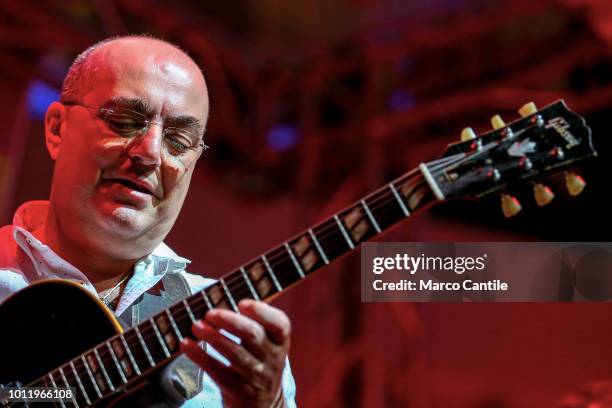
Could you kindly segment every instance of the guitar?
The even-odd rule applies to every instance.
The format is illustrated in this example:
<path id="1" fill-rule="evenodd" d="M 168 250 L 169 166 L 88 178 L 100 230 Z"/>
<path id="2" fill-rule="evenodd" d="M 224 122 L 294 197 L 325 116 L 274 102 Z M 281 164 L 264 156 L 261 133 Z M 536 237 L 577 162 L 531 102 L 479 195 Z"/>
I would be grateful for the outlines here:
<path id="1" fill-rule="evenodd" d="M 70 387 L 76 391 L 69 401 L 55 403 L 61 406 L 118 406 L 142 389 L 149 378 L 179 355 L 179 341 L 190 335 L 192 322 L 211 308 L 237 309 L 236 305 L 243 297 L 269 301 L 314 272 L 397 223 L 434 204 L 456 198 L 481 197 L 527 182 L 533 182 L 537 205 L 546 205 L 554 196 L 552 191 L 536 180 L 571 167 L 597 155 L 592 145 L 591 132 L 584 119 L 570 111 L 562 100 L 539 110 L 531 103 L 518 110 L 522 117 L 506 125 L 498 116 L 492 118 L 493 130 L 478 136 L 467 127 L 462 133 L 461 141 L 448 146 L 441 158 L 419 166 L 334 215 L 220 278 L 215 284 L 160 312 L 147 321 L 124 331 L 113 314 L 96 297 L 73 282 L 58 280 L 38 282 L 11 296 L 0 307 L 0 327 L 5 328 L 0 340 L 0 385 L 61 388 Z M 514 216 L 521 206 L 510 194 L 501 194 L 503 215 Z M 585 186 L 581 177 L 566 172 L 566 184 L 571 195 L 578 195 Z M 2 407 L 25 406 L 5 399 L 0 401 Z"/>

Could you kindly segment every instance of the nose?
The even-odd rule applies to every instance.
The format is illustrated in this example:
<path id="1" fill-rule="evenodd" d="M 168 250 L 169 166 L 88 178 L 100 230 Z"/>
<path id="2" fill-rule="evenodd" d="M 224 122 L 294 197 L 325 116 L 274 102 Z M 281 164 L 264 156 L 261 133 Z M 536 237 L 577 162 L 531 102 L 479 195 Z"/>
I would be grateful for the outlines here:
<path id="1" fill-rule="evenodd" d="M 130 158 L 136 167 L 141 167 L 143 171 L 149 171 L 161 166 L 162 158 L 162 129 L 158 126 L 151 126 L 147 131 L 147 133 L 135 139 L 129 151 Z"/>

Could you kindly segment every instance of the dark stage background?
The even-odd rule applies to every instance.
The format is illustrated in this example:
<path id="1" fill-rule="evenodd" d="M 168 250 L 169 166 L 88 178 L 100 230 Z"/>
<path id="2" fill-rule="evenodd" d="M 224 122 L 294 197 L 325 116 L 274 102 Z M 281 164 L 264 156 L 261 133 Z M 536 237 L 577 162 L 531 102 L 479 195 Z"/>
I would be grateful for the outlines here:
<path id="1" fill-rule="evenodd" d="M 608 120 L 612 115 L 612 4 L 605 0 L 524 1 L 442 0 L 429 1 L 367 0 L 253 1 L 4 0 L 0 2 L 0 212 L 2 224 L 10 222 L 13 211 L 23 200 L 47 198 L 53 165 L 44 149 L 42 119 L 47 105 L 57 98 L 64 74 L 77 52 L 110 35 L 147 32 L 180 45 L 201 65 L 209 85 L 212 109 L 206 140 L 213 148 L 200 160 L 185 207 L 167 243 L 193 261 L 191 272 L 217 277 L 427 159 L 435 159 L 447 142 L 457 140 L 464 125 L 487 131 L 489 117 L 496 113 L 511 121 L 521 105 L 533 99 L 539 107 L 562 97 L 591 124 L 600 159 L 580 170 L 588 184 L 584 194 L 572 199 L 558 187 L 553 204 L 539 209 L 526 194 L 521 195 L 524 211 L 508 221 L 501 216 L 497 197 L 479 202 L 450 202 L 399 226 L 381 239 L 388 241 L 609 241 L 610 220 L 607 192 L 611 151 Z M 306 407 L 557 407 L 566 396 L 589 384 L 593 393 L 606 386 L 591 382 L 612 380 L 610 306 L 602 304 L 363 304 L 359 297 L 359 255 L 354 253 L 326 269 L 274 302 L 288 313 L 294 323 L 291 359 L 298 387 L 297 404 Z"/>

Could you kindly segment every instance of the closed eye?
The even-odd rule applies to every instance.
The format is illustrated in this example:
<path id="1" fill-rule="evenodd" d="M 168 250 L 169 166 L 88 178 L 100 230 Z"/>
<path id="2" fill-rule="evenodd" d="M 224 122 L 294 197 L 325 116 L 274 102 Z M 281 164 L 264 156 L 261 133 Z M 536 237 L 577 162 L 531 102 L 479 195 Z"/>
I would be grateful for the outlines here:
<path id="1" fill-rule="evenodd" d="M 190 149 L 191 146 L 183 143 L 174 139 L 171 137 L 166 137 L 166 141 L 175 149 L 179 152 L 183 153 Z"/>

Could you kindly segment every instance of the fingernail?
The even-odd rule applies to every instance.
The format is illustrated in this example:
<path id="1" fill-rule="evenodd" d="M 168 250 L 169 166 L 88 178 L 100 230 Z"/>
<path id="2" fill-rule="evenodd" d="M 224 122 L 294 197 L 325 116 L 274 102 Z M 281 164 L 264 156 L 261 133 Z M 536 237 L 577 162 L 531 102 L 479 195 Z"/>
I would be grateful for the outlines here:
<path id="1" fill-rule="evenodd" d="M 253 307 L 255 303 L 255 300 L 251 299 L 244 299 L 239 302 L 239 306 L 244 307 Z"/>

